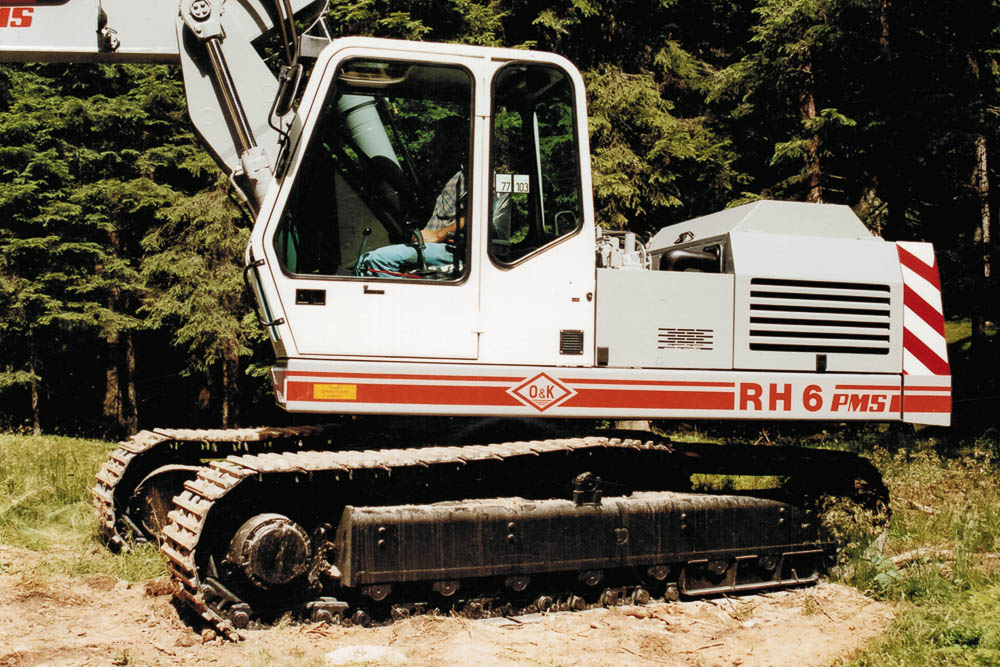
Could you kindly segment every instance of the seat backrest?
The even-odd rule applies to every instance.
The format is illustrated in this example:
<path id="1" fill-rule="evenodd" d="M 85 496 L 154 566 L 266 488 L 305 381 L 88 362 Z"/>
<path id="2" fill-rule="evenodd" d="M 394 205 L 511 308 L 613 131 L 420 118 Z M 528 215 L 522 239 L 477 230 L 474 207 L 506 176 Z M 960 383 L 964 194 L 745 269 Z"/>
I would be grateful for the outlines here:
<path id="1" fill-rule="evenodd" d="M 404 173 L 397 163 L 385 156 L 377 155 L 369 159 L 367 167 L 368 187 L 378 200 L 383 215 L 379 216 L 393 241 L 406 242 L 412 234 L 408 228 L 407 221 L 414 204 L 414 197 Z"/>
<path id="2" fill-rule="evenodd" d="M 511 194 L 505 191 L 504 193 L 494 193 L 490 238 L 491 248 L 495 256 L 501 259 L 506 259 L 511 245 L 510 236 L 511 217 L 513 208 Z"/>

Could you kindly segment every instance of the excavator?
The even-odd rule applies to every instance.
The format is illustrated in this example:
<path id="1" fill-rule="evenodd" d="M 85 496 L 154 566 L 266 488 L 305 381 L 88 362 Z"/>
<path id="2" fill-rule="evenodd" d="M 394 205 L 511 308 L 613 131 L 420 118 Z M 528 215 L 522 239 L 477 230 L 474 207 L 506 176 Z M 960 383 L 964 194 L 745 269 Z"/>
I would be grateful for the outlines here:
<path id="1" fill-rule="evenodd" d="M 332 425 L 216 430 L 152 429 L 121 442 L 100 470 L 93 492 L 103 534 L 112 548 L 155 539 L 169 562 L 176 598 L 226 637 L 283 616 L 366 625 L 433 610 L 479 616 L 773 589 L 815 583 L 836 547 L 820 528 L 819 497 L 846 497 L 874 508 L 887 502 L 886 486 L 868 460 L 845 452 L 794 447 L 680 443 L 646 432 L 614 432 L 595 425 L 612 420 L 858 420 L 948 425 L 951 388 L 937 265 L 929 243 L 891 243 L 873 235 L 847 206 L 759 201 L 665 227 L 642 244 L 633 233 L 602 230 L 594 221 L 584 82 L 576 67 L 558 55 L 533 51 L 329 35 L 323 2 L 307 0 L 0 0 L 0 59 L 8 61 L 163 62 L 181 65 L 191 122 L 255 218 L 243 271 L 276 357 L 270 375 L 277 403 L 287 412 L 355 416 Z M 772 488 L 720 493 L 693 490 L 693 475 L 737 475 L 779 480 Z"/>

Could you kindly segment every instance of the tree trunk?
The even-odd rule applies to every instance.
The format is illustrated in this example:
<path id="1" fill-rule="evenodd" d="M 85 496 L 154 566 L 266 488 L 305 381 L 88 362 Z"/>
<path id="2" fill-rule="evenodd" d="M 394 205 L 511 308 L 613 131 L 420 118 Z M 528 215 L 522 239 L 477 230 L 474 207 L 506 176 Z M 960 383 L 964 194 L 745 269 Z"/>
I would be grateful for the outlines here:
<path id="1" fill-rule="evenodd" d="M 229 375 L 230 370 L 228 360 L 224 358 L 221 363 L 222 369 L 221 414 L 222 421 L 221 425 L 223 429 L 229 428 L 230 414 L 230 395 L 229 386 L 230 382 Z"/>
<path id="2" fill-rule="evenodd" d="M 982 283 L 976 293 L 972 321 L 972 350 L 975 355 L 983 350 L 986 339 L 987 313 L 991 312 L 991 261 L 992 257 L 991 238 L 991 214 L 989 197 L 990 191 L 988 164 L 988 145 L 986 136 L 980 129 L 986 126 L 986 110 L 990 103 L 993 93 L 993 76 L 983 76 L 983 72 L 992 72 L 986 63 L 981 63 L 977 54 L 970 54 L 968 58 L 970 72 L 978 85 L 979 126 L 974 134 L 975 154 L 971 184 L 978 210 L 974 241 L 977 257 L 977 262 L 981 262 Z"/>
<path id="3" fill-rule="evenodd" d="M 117 424 L 122 435 L 130 435 L 138 430 L 137 400 L 135 385 L 135 365 L 134 344 L 132 335 L 127 332 L 121 335 L 114 334 L 105 339 L 107 351 L 105 394 L 103 405 L 103 414 L 108 421 Z"/>
<path id="4" fill-rule="evenodd" d="M 30 382 L 31 404 L 33 420 L 33 434 L 37 436 L 42 434 L 40 422 L 40 391 L 38 379 L 36 372 L 37 365 L 33 349 L 29 354 L 28 367 L 28 371 L 30 375 Z"/>
<path id="5" fill-rule="evenodd" d="M 618 430 L 643 431 L 652 432 L 651 424 L 651 420 L 614 420 L 614 428 Z"/>
<path id="6" fill-rule="evenodd" d="M 907 194 L 903 180 L 899 151 L 906 145 L 906 141 L 897 141 L 893 128 L 895 123 L 891 121 L 886 123 L 879 144 L 878 162 L 882 167 L 879 171 L 879 190 L 881 198 L 887 205 L 887 214 L 884 228 L 880 230 L 883 237 L 893 241 L 906 239 L 906 228 Z M 895 59 L 891 39 L 892 0 L 880 0 L 879 6 L 881 67 L 880 72 L 880 97 L 881 117 L 888 119 L 896 119 L 899 106 L 894 79 Z"/>
<path id="7" fill-rule="evenodd" d="M 121 423 L 127 435 L 135 434 L 138 430 L 138 414 L 137 397 L 135 383 L 135 355 L 133 335 L 127 332 L 124 336 L 124 384 L 121 388 L 123 409 Z M 123 384 L 119 375 L 119 385 Z"/>
<path id="8" fill-rule="evenodd" d="M 107 355 L 105 393 L 103 408 L 103 413 L 106 419 L 117 424 L 122 435 L 130 435 L 138 430 L 137 400 L 135 386 L 135 366 L 134 343 L 131 332 L 120 333 L 116 332 L 108 335 L 105 339 Z M 114 286 L 108 291 L 107 308 L 114 313 L 126 312 L 128 305 L 119 288 Z M 116 256 L 122 256 L 121 238 L 116 226 L 108 231 L 108 241 Z"/>
<path id="9" fill-rule="evenodd" d="M 119 377 L 119 365 L 118 361 L 119 337 L 116 333 L 105 338 L 105 353 L 106 357 L 105 380 L 105 391 L 102 412 L 108 425 L 112 422 L 121 425 L 122 410 Z"/>
<path id="10" fill-rule="evenodd" d="M 982 275 L 985 287 L 989 287 L 991 280 L 991 215 L 989 201 L 989 182 L 986 137 L 981 134 L 975 137 L 975 164 L 973 172 L 972 183 L 979 210 L 977 229 L 974 238 L 979 251 L 979 258 L 982 262 Z M 980 290 L 982 297 L 978 299 L 975 307 L 972 325 L 972 340 L 973 350 L 981 350 L 986 337 L 986 326 L 989 289 Z"/>
<path id="11" fill-rule="evenodd" d="M 820 143 L 820 138 L 814 129 L 809 139 L 806 163 L 806 179 L 808 184 L 807 201 L 813 203 L 823 203 L 823 198 L 821 179 L 821 168 L 819 151 Z M 813 90 L 814 83 L 811 64 L 807 63 L 804 68 L 806 75 L 806 84 L 800 95 L 800 108 L 803 127 L 814 127 L 817 117 L 816 102 Z"/>

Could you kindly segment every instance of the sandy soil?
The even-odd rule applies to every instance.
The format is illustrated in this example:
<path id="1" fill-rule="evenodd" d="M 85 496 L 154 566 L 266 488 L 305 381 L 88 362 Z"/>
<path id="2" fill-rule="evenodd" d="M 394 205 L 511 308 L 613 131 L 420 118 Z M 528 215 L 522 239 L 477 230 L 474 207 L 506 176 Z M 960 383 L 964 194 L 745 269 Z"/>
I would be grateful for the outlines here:
<path id="1" fill-rule="evenodd" d="M 772 594 L 528 616 L 517 619 L 476 620 L 423 616 L 375 629 L 349 628 L 321 624 L 288 626 L 246 632 L 247 640 L 237 644 L 214 639 L 185 623 L 173 605 L 164 580 L 132 585 L 105 575 L 41 577 L 23 573 L 25 561 L 39 559 L 39 554 L 0 546 L 0 598 L 0 666 L 161 664 L 274 665 L 324 664 L 325 657 L 336 651 L 326 664 L 489 665 L 775 665 L 825 665 L 854 651 L 881 632 L 892 619 L 891 608 L 835 583 Z"/>

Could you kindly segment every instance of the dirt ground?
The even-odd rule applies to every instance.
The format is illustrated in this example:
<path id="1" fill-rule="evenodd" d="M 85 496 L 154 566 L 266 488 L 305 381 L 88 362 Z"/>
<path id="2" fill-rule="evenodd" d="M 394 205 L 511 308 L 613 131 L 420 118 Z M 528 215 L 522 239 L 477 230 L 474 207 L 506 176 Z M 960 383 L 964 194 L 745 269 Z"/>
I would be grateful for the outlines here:
<path id="1" fill-rule="evenodd" d="M 0 545 L 0 608 L 0 665 L 151 665 L 200 664 L 232 665 L 373 664 L 438 665 L 729 665 L 826 665 L 853 652 L 882 631 L 892 618 L 891 609 L 847 587 L 831 584 L 761 595 L 528 616 L 517 619 L 469 619 L 424 616 L 373 629 L 339 627 L 320 624 L 287 626 L 246 632 L 247 639 L 239 644 L 209 639 L 180 618 L 163 581 L 132 585 L 105 575 L 43 577 L 22 573 L 24 562 L 45 556 Z"/>

